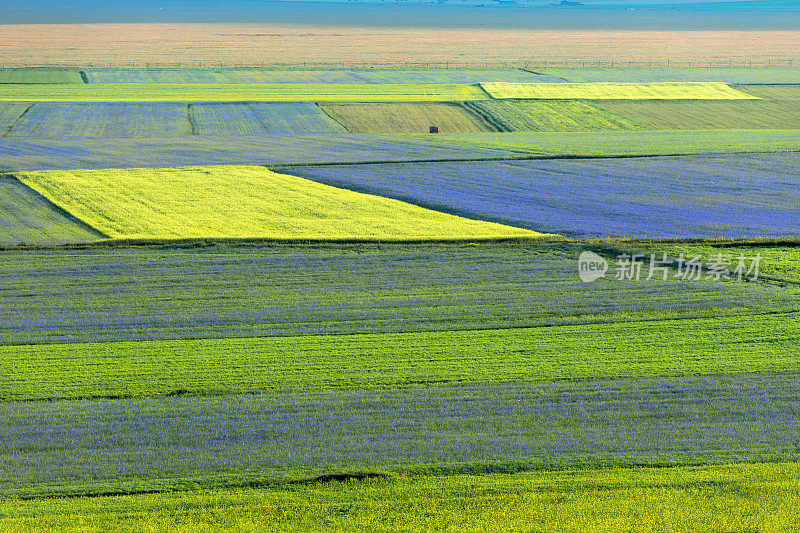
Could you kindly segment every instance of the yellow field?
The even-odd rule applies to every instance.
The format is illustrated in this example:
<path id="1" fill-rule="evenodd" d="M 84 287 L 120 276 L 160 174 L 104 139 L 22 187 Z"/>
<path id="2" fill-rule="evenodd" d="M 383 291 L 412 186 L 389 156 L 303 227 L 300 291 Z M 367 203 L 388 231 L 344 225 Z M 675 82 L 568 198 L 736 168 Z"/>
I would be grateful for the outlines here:
<path id="1" fill-rule="evenodd" d="M 357 133 L 429 133 L 429 126 L 438 126 L 441 133 L 470 133 L 496 131 L 492 126 L 475 113 L 458 104 L 444 103 L 371 103 L 357 104 L 337 103 L 335 104 L 321 104 L 322 109 L 350 132 Z"/>
<path id="2" fill-rule="evenodd" d="M 0 101 L 53 102 L 59 101 L 76 102 L 161 102 L 252 101 L 348 101 L 371 102 L 396 101 L 439 101 L 484 100 L 489 98 L 477 85 L 467 84 L 349 84 L 327 83 L 227 84 L 177 84 L 139 83 L 127 84 L 112 83 L 102 84 L 0 84 Z"/>
<path id="3" fill-rule="evenodd" d="M 493 98 L 504 99 L 668 99 L 708 99 L 712 100 L 723 99 L 729 100 L 748 99 L 757 99 L 757 97 L 738 91 L 723 83 L 514 83 L 493 82 L 480 84 Z"/>
<path id="4" fill-rule="evenodd" d="M 332 187 L 289 175 L 278 174 L 257 166 L 217 166 L 203 167 L 155 169 L 51 171 L 18 173 L 20 180 L 70 213 L 112 238 L 134 239 L 227 238 L 412 240 L 423 239 L 469 239 L 542 236 L 535 232 L 493 223 L 472 220 L 422 208 L 399 201 Z"/>

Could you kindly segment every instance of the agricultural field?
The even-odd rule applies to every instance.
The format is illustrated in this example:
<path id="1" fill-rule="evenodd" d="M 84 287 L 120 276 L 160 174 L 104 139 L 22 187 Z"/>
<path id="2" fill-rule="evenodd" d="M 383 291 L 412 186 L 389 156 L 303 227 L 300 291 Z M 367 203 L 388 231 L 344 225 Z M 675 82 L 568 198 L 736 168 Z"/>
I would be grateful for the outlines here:
<path id="1" fill-rule="evenodd" d="M 577 135 L 567 132 L 514 132 L 498 134 L 484 133 L 438 136 L 437 141 L 496 150 L 504 150 L 541 158 L 611 157 L 711 154 L 762 153 L 794 152 L 800 150 L 800 130 L 712 130 L 676 131 L 588 131 Z"/>
<path id="2" fill-rule="evenodd" d="M 481 102 L 467 102 L 467 106 L 483 116 L 500 130 L 505 132 L 524 131 L 575 131 L 598 130 L 630 130 L 639 129 L 638 124 L 621 115 L 583 101 L 535 100 L 493 100 Z"/>
<path id="3" fill-rule="evenodd" d="M 38 68 L 34 69 L 24 68 L 0 68 L 0 84 L 83 84 L 84 82 L 78 70 L 72 69 Z"/>
<path id="4" fill-rule="evenodd" d="M 15 179 L 0 178 L 0 245 L 37 244 L 50 245 L 96 241 L 104 236 L 100 233 L 95 231 L 76 220 Z"/>
<path id="5" fill-rule="evenodd" d="M 197 103 L 188 105 L 188 117 L 191 124 L 192 133 L 200 135 L 215 135 L 219 136 L 236 135 L 267 134 L 332 133 L 347 131 L 313 103 L 288 102 L 284 103 Z"/>
<path id="6" fill-rule="evenodd" d="M 540 73 L 561 78 L 570 82 L 585 82 L 590 83 L 609 82 L 632 83 L 693 82 L 709 83 L 714 82 L 733 84 L 800 84 L 800 68 L 794 67 L 703 67 L 699 68 L 683 67 L 666 68 L 662 67 L 616 67 L 598 68 L 582 67 L 580 68 L 551 68 L 535 69 Z"/>
<path id="7" fill-rule="evenodd" d="M 0 531 L 84 529 L 104 530 L 122 528 L 129 531 L 164 530 L 183 532 L 214 532 L 223 529 L 282 529 L 287 531 L 370 530 L 378 523 L 387 532 L 457 529 L 464 532 L 495 530 L 521 530 L 540 523 L 542 531 L 565 532 L 661 531 L 686 529 L 702 533 L 743 530 L 784 531 L 800 528 L 796 516 L 785 509 L 797 507 L 798 465 L 794 462 L 767 464 L 611 469 L 565 469 L 556 471 L 464 473 L 446 476 L 406 475 L 341 476 L 274 485 L 211 490 L 87 498 L 16 500 L 7 500 Z"/>
<path id="8" fill-rule="evenodd" d="M 418 83 L 374 84 L 288 83 L 256 84 L 250 83 L 230 84 L 208 83 L 179 84 L 154 83 L 128 84 L 111 83 L 74 85 L 10 84 L 0 85 L 0 101 L 83 102 L 187 102 L 252 101 L 352 101 L 363 102 L 406 101 L 455 101 L 488 99 L 488 95 L 476 84 Z M 730 88 L 731 97 L 738 93 Z"/>
<path id="9" fill-rule="evenodd" d="M 695 99 L 702 100 L 732 100 L 753 99 L 759 97 L 736 90 L 723 83 L 612 83 L 608 82 L 596 83 L 542 83 L 541 84 L 490 82 L 479 84 L 492 98 L 501 99 L 566 99 L 653 100 Z M 0 99 L 9 99 L 4 97 L 0 90 Z"/>
<path id="10" fill-rule="evenodd" d="M 225 60 L 235 41 L 263 54 L 265 42 L 286 42 L 285 55 L 299 41 L 331 52 L 344 38 L 357 56 L 359 42 L 410 37 L 396 30 L 280 28 L 280 38 L 256 25 L 195 27 L 217 50 L 220 67 L 168 68 L 143 64 L 141 68 L 0 69 L 0 430 L 0 531 L 37 530 L 409 530 L 709 531 L 788 530 L 799 526 L 792 510 L 798 486 L 800 387 L 800 218 L 800 129 L 797 69 L 727 68 L 547 69 L 493 68 L 493 63 L 452 68 L 346 66 L 237 67 Z M 488 49 L 496 37 L 509 53 L 556 44 L 547 32 L 470 30 L 438 33 L 422 28 L 413 36 L 470 53 L 466 38 Z M 124 58 L 124 25 L 99 28 L 93 40 L 107 39 Z M 639 32 L 660 46 L 682 56 L 674 35 Z M 597 36 L 560 33 L 561 54 Z M 165 47 L 187 28 L 147 29 Z M 4 54 L 21 54 L 14 28 L 5 28 Z M 747 274 L 714 271 L 737 260 L 751 262 Z M 772 54 L 796 39 L 770 33 Z M 727 36 L 759 47 L 767 34 Z M 680 37 L 685 44 L 711 35 L 699 30 Z M 617 46 L 628 47 L 637 37 L 619 32 Z M 688 276 L 686 258 L 701 264 Z M 626 259 L 642 262 L 626 275 Z"/>
<path id="11" fill-rule="evenodd" d="M 721 100 L 708 101 L 692 100 L 661 100 L 657 101 L 641 100 L 596 101 L 595 105 L 606 112 L 615 114 L 622 117 L 627 121 L 651 130 L 693 130 L 750 129 L 800 129 L 800 100 L 764 100 L 725 101 Z"/>
<path id="12" fill-rule="evenodd" d="M 206 338 L 329 335 L 439 331 L 518 328 L 667 318 L 680 319 L 793 311 L 799 308 L 794 288 L 752 283 L 722 283 L 711 280 L 651 280 L 647 283 L 611 279 L 585 284 L 574 275 L 580 248 L 562 243 L 545 244 L 538 242 L 499 244 L 400 245 L 247 247 L 229 245 L 204 248 L 188 244 L 147 248 L 69 250 L 5 251 L 0 273 L 0 284 L 4 305 L 0 312 L 0 345 Z M 765 272 L 791 262 L 792 255 L 772 254 L 763 267 Z"/>
<path id="13" fill-rule="evenodd" d="M 438 126 L 440 133 L 468 133 L 497 131 L 487 120 L 467 107 L 454 103 L 413 103 L 347 104 L 327 103 L 319 105 L 323 111 L 345 127 L 348 132 L 381 134 L 390 133 L 429 133 L 429 126 Z"/>
<path id="14" fill-rule="evenodd" d="M 488 81 L 521 82 L 559 82 L 558 78 L 517 69 L 373 69 L 361 70 L 345 69 L 291 70 L 269 69 L 153 69 L 90 69 L 85 71 L 88 83 L 345 83 L 349 84 L 368 83 L 374 84 L 397 83 L 478 83 Z"/>
<path id="15" fill-rule="evenodd" d="M 626 237 L 632 235 L 648 238 L 727 237 L 788 237 L 800 234 L 800 221 L 796 215 L 796 206 L 800 204 L 800 178 L 796 170 L 800 157 L 795 153 L 654 158 L 592 159 L 405 163 L 401 164 L 291 167 L 293 174 L 332 185 L 388 196 L 423 206 L 469 217 L 498 221 L 550 233 L 582 237 Z M 657 180 L 642 181 L 641 176 L 658 176 Z"/>
<path id="16" fill-rule="evenodd" d="M 463 218 L 418 207 L 395 200 L 339 189 L 293 176 L 275 173 L 261 167 L 223 166 L 210 167 L 118 170 L 50 171 L 15 174 L 20 181 L 98 231 L 114 239 L 256 238 L 284 240 L 408 240 L 431 239 L 476 239 L 543 236 L 533 231 Z"/>
<path id="17" fill-rule="evenodd" d="M 47 138 L 52 137 L 162 137 L 191 134 L 191 130 L 186 117 L 186 108 L 185 104 L 161 102 L 163 103 L 34 103 L 15 121 L 6 134 L 7 137 Z"/>

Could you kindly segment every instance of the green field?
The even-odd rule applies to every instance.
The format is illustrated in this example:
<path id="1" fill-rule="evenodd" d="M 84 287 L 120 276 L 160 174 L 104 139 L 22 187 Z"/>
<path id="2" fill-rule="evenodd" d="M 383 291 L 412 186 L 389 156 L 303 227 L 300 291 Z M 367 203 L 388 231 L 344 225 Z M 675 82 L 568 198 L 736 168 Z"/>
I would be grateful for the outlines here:
<path id="1" fill-rule="evenodd" d="M 617 131 L 587 132 L 577 135 L 567 132 L 533 132 L 487 133 L 439 136 L 436 140 L 479 147 L 552 157 L 596 157 L 670 155 L 716 153 L 777 152 L 800 150 L 800 130 L 704 130 L 700 131 Z M 419 140 L 430 138 L 419 136 Z"/>
<path id="2" fill-rule="evenodd" d="M 800 506 L 800 474 L 797 463 L 783 463 L 659 468 L 589 469 L 517 473 L 463 474 L 448 476 L 391 475 L 362 478 L 358 475 L 254 488 L 239 488 L 84 498 L 67 498 L 1 501 L 0 531 L 154 531 L 198 532 L 237 531 L 371 531 L 378 525 L 382 531 L 459 531 L 468 532 L 533 530 L 546 532 L 687 531 L 714 533 L 721 531 L 761 531 L 767 533 L 799 529 L 800 520 L 791 510 Z"/>
<path id="3" fill-rule="evenodd" d="M 15 179 L 0 178 L 0 245 L 36 244 L 47 245 L 94 241 L 103 238 L 100 234 L 68 216 L 42 197 Z"/>
<path id="4" fill-rule="evenodd" d="M 483 118 L 460 104 L 452 103 L 327 103 L 320 106 L 324 111 L 352 133 L 429 133 L 429 126 L 438 126 L 441 133 L 468 133 L 497 131 Z"/>
<path id="5" fill-rule="evenodd" d="M 524 131 L 575 131 L 598 130 L 629 130 L 638 129 L 636 123 L 620 115 L 583 101 L 513 100 L 468 102 L 467 106 L 484 116 L 490 122 L 503 132 Z"/>
<path id="6" fill-rule="evenodd" d="M 178 169 L 157 169 L 62 171 L 18 173 L 19 179 L 57 205 L 97 230 L 115 239 L 247 238 L 302 240 L 358 239 L 371 240 L 468 239 L 542 236 L 535 232 L 488 222 L 471 220 L 421 208 L 395 200 L 335 188 L 296 177 L 274 173 L 262 167 L 232 166 L 215 166 Z"/>
<path id="7" fill-rule="evenodd" d="M 516 83 L 490 82 L 480 85 L 492 98 L 503 99 L 633 99 L 690 99 L 713 100 L 718 99 L 729 100 L 752 99 L 758 97 L 734 89 L 723 83 L 548 83 Z"/>
<path id="8" fill-rule="evenodd" d="M 0 346 L 0 383 L 4 401 L 62 398 L 162 396 L 182 391 L 204 394 L 272 389 L 385 388 L 467 383 L 525 382 L 543 380 L 574 380 L 622 377 L 656 377 L 763 372 L 800 372 L 800 357 L 793 348 L 800 342 L 800 316 L 793 312 L 706 318 L 557 326 L 553 327 L 464 331 L 255 338 Z"/>
<path id="9" fill-rule="evenodd" d="M 68 69 L 46 68 L 0 68 L 0 84 L 85 84 L 78 70 Z"/>
<path id="10" fill-rule="evenodd" d="M 737 86 L 736 89 L 759 98 L 775 100 L 800 100 L 800 85 L 747 85 L 745 86 Z"/>
<path id="11" fill-rule="evenodd" d="M 659 130 L 684 130 L 759 129 L 800 129 L 800 100 L 768 100 L 739 100 L 735 101 L 717 100 L 667 100 L 653 101 L 649 100 L 601 101 L 595 102 L 599 108 L 623 117 L 629 121 L 648 129 Z"/>
<path id="12" fill-rule="evenodd" d="M 745 84 L 756 84 L 800 83 L 800 67 L 705 67 L 701 68 L 679 67 L 666 68 L 652 67 L 609 68 L 552 68 L 536 69 L 536 71 L 548 75 L 560 77 L 572 82 L 615 82 L 638 83 L 673 82 L 715 82 Z"/>
<path id="13" fill-rule="evenodd" d="M 333 84 L 327 83 L 243 84 L 166 84 L 150 83 L 128 84 L 108 83 L 110 84 L 38 85 L 12 84 L 0 85 L 0 101 L 83 102 L 198 102 L 247 101 L 355 101 L 372 102 L 395 101 L 456 101 L 489 99 L 488 95 L 476 84 Z"/>

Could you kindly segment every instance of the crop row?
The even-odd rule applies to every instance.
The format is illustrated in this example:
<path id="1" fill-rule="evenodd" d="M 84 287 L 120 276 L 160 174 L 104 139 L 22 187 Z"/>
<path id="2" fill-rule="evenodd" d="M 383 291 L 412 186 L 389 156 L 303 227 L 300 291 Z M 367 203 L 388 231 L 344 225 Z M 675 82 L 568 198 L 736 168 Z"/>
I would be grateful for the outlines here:
<path id="1" fill-rule="evenodd" d="M 424 388 L 271 392 L 262 394 L 75 401 L 25 402 L 0 405 L 0 429 L 4 436 L 0 454 L 0 494 L 23 494 L 166 488 L 181 484 L 267 480 L 289 475 L 349 470 L 428 470 L 446 472 L 468 465 L 503 464 L 520 467 L 706 463 L 800 458 L 795 427 L 800 403 L 799 375 L 774 373 L 663 379 L 624 379 L 524 384 L 433 386 Z"/>
<path id="2" fill-rule="evenodd" d="M 761 531 L 787 531 L 800 529 L 800 518 L 785 510 L 800 507 L 797 485 L 800 475 L 796 462 L 681 467 L 591 469 L 438 476 L 415 475 L 366 478 L 341 476 L 325 481 L 262 487 L 142 494 L 100 498 L 4 500 L 7 519 L 0 519 L 0 530 L 141 530 L 148 529 L 192 533 L 206 528 L 217 531 L 237 528 L 312 532 L 333 530 L 374 531 L 376 523 L 385 532 L 458 530 L 465 533 L 530 529 L 571 533 L 645 530 L 643 522 L 668 531 L 689 530 L 699 533 L 742 530 Z"/>
<path id="3" fill-rule="evenodd" d="M 796 153 L 783 154 L 642 158 L 408 163 L 385 165 L 365 165 L 292 167 L 293 174 L 333 185 L 371 192 L 470 217 L 501 221 L 545 232 L 592 237 L 756 237 L 800 235 L 800 220 L 796 215 L 796 206 L 800 204 L 800 156 Z"/>

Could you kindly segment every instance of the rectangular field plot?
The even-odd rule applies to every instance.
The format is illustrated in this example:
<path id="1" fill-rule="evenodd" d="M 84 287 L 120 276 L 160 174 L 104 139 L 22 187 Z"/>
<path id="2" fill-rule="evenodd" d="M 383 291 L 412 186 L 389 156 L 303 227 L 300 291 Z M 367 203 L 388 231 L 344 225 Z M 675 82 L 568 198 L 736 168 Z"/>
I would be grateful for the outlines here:
<path id="1" fill-rule="evenodd" d="M 192 124 L 193 133 L 203 135 L 289 134 L 304 133 L 333 133 L 346 131 L 342 126 L 323 112 L 315 103 L 283 102 L 273 103 L 253 102 L 251 103 L 201 103 L 189 104 L 189 119 Z"/>
<path id="2" fill-rule="evenodd" d="M 15 122 L 6 135 L 8 137 L 32 137 L 36 138 L 101 136 L 106 137 L 160 137 L 191 134 L 191 130 L 187 117 L 186 105 L 177 103 L 96 103 L 35 103 Z"/>
<path id="3" fill-rule="evenodd" d="M 757 97 L 734 89 L 724 83 L 554 83 L 482 83 L 481 85 L 491 97 L 501 99 L 705 99 L 752 99 Z"/>
<path id="4" fill-rule="evenodd" d="M 576 323 L 716 316 L 800 309 L 800 298 L 796 289 L 765 284 L 653 279 L 645 283 L 604 279 L 586 285 L 577 276 L 578 249 L 562 245 L 485 244 L 480 246 L 457 245 L 309 247 L 128 248 L 75 251 L 5 251 L 0 262 L 0 344 L 79 342 L 103 340 L 162 339 L 258 336 L 285 336 L 495 328 L 518 328 Z M 795 255 L 762 251 L 764 275 L 783 276 L 780 271 Z"/>
<path id="5" fill-rule="evenodd" d="M 586 237 L 779 237 L 800 235 L 800 218 L 796 215 L 800 201 L 800 153 L 760 155 L 696 156 L 646 158 L 410 163 L 391 165 L 368 165 L 293 167 L 292 173 L 325 183 L 367 191 L 462 215 L 520 225 L 541 231 Z"/>
<path id="6" fill-rule="evenodd" d="M 431 126 L 437 126 L 442 133 L 464 133 L 498 131 L 481 116 L 459 104 L 451 103 L 330 103 L 321 105 L 322 109 L 352 133 L 428 133 Z"/>
<path id="7" fill-rule="evenodd" d="M 44 198 L 15 179 L 1 177 L 0 182 L 0 245 L 15 245 L 19 244 L 38 245 L 45 245 L 88 242 L 98 240 L 103 236 L 61 211 Z"/>
<path id="8" fill-rule="evenodd" d="M 489 99 L 488 95 L 476 84 L 447 84 L 439 83 L 419 84 L 357 84 L 305 83 L 265 84 L 242 83 L 238 84 L 199 83 L 189 84 L 144 83 L 132 84 L 108 83 L 110 84 L 50 85 L 0 84 L 0 101 L 83 102 L 147 102 L 292 101 L 358 101 L 371 102 L 394 101 L 456 101 Z"/>
<path id="9" fill-rule="evenodd" d="M 739 100 L 735 101 L 715 100 L 694 101 L 677 100 L 639 101 L 633 100 L 596 102 L 597 107 L 624 117 L 628 120 L 649 129 L 659 130 L 672 129 L 694 130 L 709 129 L 800 129 L 800 100 Z"/>
<path id="10" fill-rule="evenodd" d="M 0 136 L 2 136 L 8 132 L 19 119 L 33 104 L 22 102 L 0 102 Z"/>
<path id="11" fill-rule="evenodd" d="M 354 84 L 363 83 L 473 83 L 492 81 L 517 82 L 556 82 L 561 81 L 556 77 L 533 73 L 517 69 L 368 69 L 364 70 L 342 69 L 310 70 L 246 69 L 160 69 L 156 70 L 134 69 L 92 69 L 84 71 L 89 83 L 344 83 Z"/>
<path id="12" fill-rule="evenodd" d="M 714 82 L 744 84 L 800 83 L 800 68 L 771 67 L 767 68 L 759 67 L 713 67 L 693 68 L 685 67 L 663 68 L 631 67 L 627 68 L 551 68 L 537 69 L 537 72 L 566 79 L 571 82 L 614 82 L 637 83 L 672 82 Z"/>
<path id="13" fill-rule="evenodd" d="M 22 173 L 17 175 L 21 181 L 52 201 L 112 238 L 127 239 L 227 238 L 408 240 L 423 239 L 467 239 L 540 236 L 535 232 L 494 223 L 471 220 L 422 208 L 395 200 L 339 189 L 293 176 L 274 173 L 262 167 L 229 166 L 157 169 L 56 171 Z"/>
<path id="14" fill-rule="evenodd" d="M 436 140 L 478 147 L 516 152 L 533 156 L 562 157 L 598 156 L 602 157 L 668 155 L 715 154 L 757 152 L 783 152 L 800 150 L 800 130 L 736 130 L 644 131 L 587 131 L 577 135 L 567 132 L 529 132 L 483 133 L 439 136 Z M 430 140 L 429 136 L 415 136 L 420 140 Z"/>
<path id="15" fill-rule="evenodd" d="M 50 68 L 0 68 L 0 84 L 85 84 L 78 70 Z"/>
<path id="16" fill-rule="evenodd" d="M 650 379 L 600 379 L 579 381 L 416 387 L 387 390 L 313 390 L 271 391 L 247 395 L 185 396 L 166 398 L 0 403 L 0 425 L 5 441 L 0 453 L 0 492 L 3 496 L 99 492 L 117 489 L 167 489 L 197 482 L 209 485 L 356 470 L 424 471 L 444 473 L 493 464 L 526 468 L 568 466 L 660 465 L 678 462 L 729 463 L 739 461 L 788 460 L 794 458 L 800 394 L 796 372 Z"/>
<path id="17" fill-rule="evenodd" d="M 800 100 L 800 83 L 793 85 L 752 85 L 736 86 L 737 89 L 748 94 L 761 98 L 773 100 Z"/>
<path id="18" fill-rule="evenodd" d="M 484 116 L 490 122 L 503 131 L 509 132 L 518 131 L 575 131 L 598 130 L 628 130 L 639 129 L 636 123 L 616 113 L 605 110 L 584 101 L 567 101 L 492 100 L 480 102 L 468 102 L 466 105 Z"/>
<path id="19" fill-rule="evenodd" d="M 468 145 L 432 142 L 428 139 L 393 138 L 385 136 L 340 133 L 334 134 L 223 136 L 188 136 L 168 138 L 106 138 L 102 137 L 48 138 L 0 138 L 0 171 L 63 169 L 90 169 L 228 164 L 273 164 L 351 162 L 405 161 L 454 159 L 463 160 L 510 157 L 516 155 L 508 151 L 482 148 Z"/>

